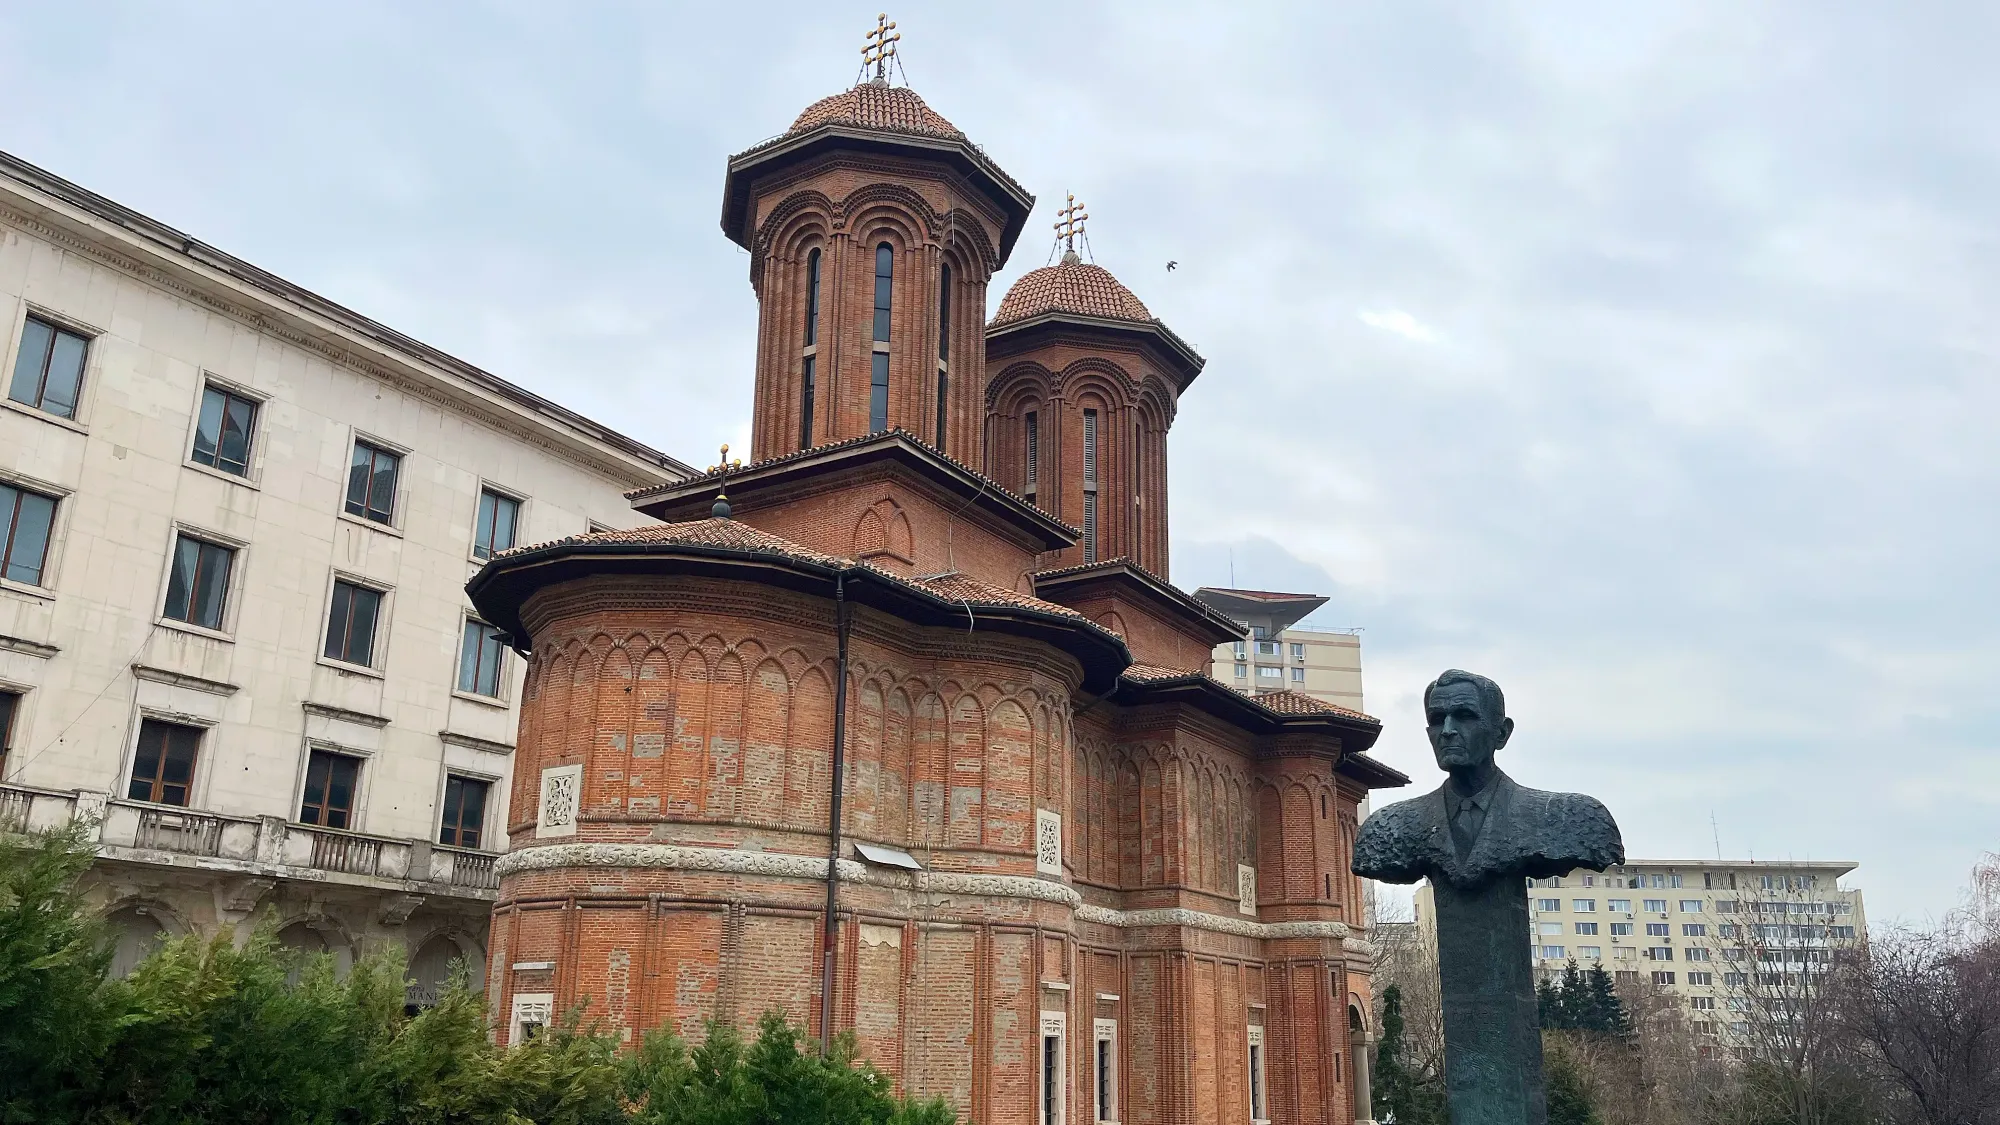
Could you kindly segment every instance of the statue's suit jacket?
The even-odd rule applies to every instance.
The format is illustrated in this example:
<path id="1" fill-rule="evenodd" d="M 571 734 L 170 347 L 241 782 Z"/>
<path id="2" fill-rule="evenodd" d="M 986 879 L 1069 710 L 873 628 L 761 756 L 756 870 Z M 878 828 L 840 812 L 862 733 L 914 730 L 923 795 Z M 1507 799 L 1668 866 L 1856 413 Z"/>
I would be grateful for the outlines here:
<path id="1" fill-rule="evenodd" d="M 1445 788 L 1377 810 L 1361 827 L 1351 867 L 1354 874 L 1390 883 L 1407 884 L 1426 878 L 1467 891 L 1495 877 L 1534 878 L 1558 875 L 1580 867 L 1600 871 L 1625 860 L 1620 832 L 1605 806 L 1588 795 L 1542 791 L 1520 786 L 1502 772 L 1497 777 L 1479 834 L 1467 855 L 1460 854 L 1449 823 Z"/>

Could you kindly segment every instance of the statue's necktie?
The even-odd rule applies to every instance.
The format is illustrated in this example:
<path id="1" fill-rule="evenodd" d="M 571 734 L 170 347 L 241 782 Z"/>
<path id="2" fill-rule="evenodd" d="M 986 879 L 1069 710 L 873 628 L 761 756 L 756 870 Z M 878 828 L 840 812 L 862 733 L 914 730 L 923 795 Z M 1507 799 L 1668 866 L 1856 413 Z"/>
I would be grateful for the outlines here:
<path id="1" fill-rule="evenodd" d="M 1453 825 L 1461 850 L 1469 851 L 1483 824 L 1483 811 L 1473 799 L 1467 798 L 1458 801 L 1458 809 L 1453 820 Z"/>

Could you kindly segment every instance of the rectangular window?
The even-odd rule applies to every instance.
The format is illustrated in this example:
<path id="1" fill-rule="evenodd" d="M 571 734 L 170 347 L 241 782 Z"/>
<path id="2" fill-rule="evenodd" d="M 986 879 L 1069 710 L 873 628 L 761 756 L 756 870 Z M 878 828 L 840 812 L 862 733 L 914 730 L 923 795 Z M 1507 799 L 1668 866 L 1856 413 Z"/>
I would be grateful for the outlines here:
<path id="1" fill-rule="evenodd" d="M 1670 971 L 1656 971 L 1651 974 L 1653 984 L 1661 986 L 1672 986 L 1675 982 L 1675 974 Z"/>
<path id="2" fill-rule="evenodd" d="M 1614 960 L 1632 960 L 1637 958 L 1637 950 L 1629 946 L 1617 946 L 1613 948 Z"/>
<path id="3" fill-rule="evenodd" d="M 1102 1122 L 1116 1121 L 1116 1020 L 1096 1020 L 1095 1025 L 1094 1048 L 1094 1098 L 1096 1110 L 1095 1120 Z"/>
<path id="4" fill-rule="evenodd" d="M 1247 660 L 1247 652 L 1245 643 L 1241 641 L 1237 641 L 1232 644 L 1234 658 L 1239 661 Z"/>
<path id="5" fill-rule="evenodd" d="M 803 358 L 800 443 L 801 448 L 810 448 L 812 444 L 812 433 L 814 421 L 814 402 L 816 390 L 816 356 L 807 356 Z"/>
<path id="6" fill-rule="evenodd" d="M 1672 947 L 1666 946 L 1648 947 L 1646 953 L 1647 958 L 1658 961 L 1670 961 L 1674 959 L 1674 951 Z"/>
<path id="7" fill-rule="evenodd" d="M 1561 900 L 1554 898 L 1542 898 L 1536 900 L 1536 910 L 1544 912 L 1559 912 L 1561 908 Z"/>
<path id="8" fill-rule="evenodd" d="M 479 848 L 482 837 L 483 819 L 490 788 L 490 782 L 452 775 L 447 778 L 443 805 L 439 843 L 448 846 Z"/>
<path id="9" fill-rule="evenodd" d="M 476 558 L 489 559 L 495 554 L 514 547 L 516 539 L 520 502 L 489 489 L 483 489 L 480 494 L 473 552 Z"/>
<path id="10" fill-rule="evenodd" d="M 5 520 L 4 536 L 0 536 L 0 575 L 9 580 L 37 586 L 43 585 L 46 558 L 57 502 L 55 498 L 0 483 L 0 520 Z"/>
<path id="11" fill-rule="evenodd" d="M 372 667 L 373 647 L 383 594 L 379 591 L 342 580 L 335 582 L 329 616 L 324 654 L 327 658 L 365 667 Z"/>
<path id="12" fill-rule="evenodd" d="M 1627 922 L 1614 922 L 1610 924 L 1610 932 L 1612 936 L 1631 936 L 1633 929 L 1633 923 Z"/>
<path id="13" fill-rule="evenodd" d="M 0 691 L 0 780 L 5 779 L 7 758 L 13 747 L 13 727 L 21 696 L 17 693 Z"/>
<path id="14" fill-rule="evenodd" d="M 1259 665 L 1256 667 L 1257 675 L 1260 680 L 1277 680 L 1283 677 L 1283 669 L 1275 666 Z"/>
<path id="15" fill-rule="evenodd" d="M 1615 983 L 1622 984 L 1631 984 L 1636 985 L 1639 979 L 1637 971 L 1625 971 L 1621 970 L 1614 973 L 1614 977 Z"/>
<path id="16" fill-rule="evenodd" d="M 1618 898 L 1607 899 L 1607 911 L 1628 913 L 1632 912 L 1631 900 Z"/>
<path id="17" fill-rule="evenodd" d="M 340 829 L 348 828 L 351 821 L 360 766 L 360 759 L 321 750 L 313 750 L 309 760 L 299 819 L 304 824 Z"/>
<path id="18" fill-rule="evenodd" d="M 1590 960 L 1602 960 L 1602 947 L 1595 945 L 1580 945 L 1577 949 L 1579 958 Z"/>
<path id="19" fill-rule="evenodd" d="M 1679 901 L 1678 905 L 1680 912 L 1687 913 L 1702 913 L 1703 901 L 1699 899 L 1690 900 L 1684 899 Z"/>
<path id="20" fill-rule="evenodd" d="M 890 339 L 894 251 L 888 243 L 881 243 L 876 249 L 874 278 L 873 321 L 873 341 L 886 343 Z"/>
<path id="21" fill-rule="evenodd" d="M 1540 936 L 1558 936 L 1564 933 L 1564 928 L 1562 922 L 1538 922 L 1537 931 Z"/>
<path id="22" fill-rule="evenodd" d="M 1248 1050 L 1248 1071 L 1251 1117 L 1253 1121 L 1267 1120 L 1265 1090 L 1264 1031 L 1263 1027 L 1251 1027 Z"/>
<path id="23" fill-rule="evenodd" d="M 1653 936 L 1664 937 L 1670 935 L 1670 925 L 1665 923 L 1648 923 L 1646 929 L 1647 936 Z"/>
<path id="24" fill-rule="evenodd" d="M 1295 666 L 1291 668 L 1291 681 L 1298 683 L 1302 683 L 1306 681 L 1305 669 L 1302 667 Z"/>
<path id="25" fill-rule="evenodd" d="M 1248 664 L 1238 663 L 1234 665 L 1234 678 L 1240 680 L 1246 680 L 1248 676 Z"/>
<path id="26" fill-rule="evenodd" d="M 258 404 L 231 391 L 211 384 L 205 387 L 192 455 L 195 462 L 238 476 L 246 476 Z"/>
<path id="27" fill-rule="evenodd" d="M 229 579 L 235 553 L 234 549 L 203 541 L 181 532 L 177 538 L 163 616 L 217 631 L 222 628 Z"/>
<path id="28" fill-rule="evenodd" d="M 1654 874 L 1650 876 L 1650 885 L 1655 888 L 1660 888 L 1666 886 L 1666 876 L 1662 874 Z"/>
<path id="29" fill-rule="evenodd" d="M 1672 874 L 1668 876 L 1668 886 L 1675 888 L 1680 888 L 1683 884 L 1683 877 L 1679 874 Z M 1655 886 L 1659 885 L 1656 881 Z"/>
<path id="30" fill-rule="evenodd" d="M 1257 653 L 1261 656 L 1276 656 L 1281 654 L 1280 643 L 1275 641 L 1258 641 L 1257 646 Z"/>
<path id="31" fill-rule="evenodd" d="M 1542 958 L 1552 960 L 1561 960 L 1565 958 L 1565 947 L 1560 945 L 1544 945 L 1542 949 Z"/>
<path id="32" fill-rule="evenodd" d="M 1590 913 L 1595 911 L 1595 899 L 1574 899 L 1572 902 L 1572 908 L 1574 912 L 1583 913 Z"/>
<path id="33" fill-rule="evenodd" d="M 386 525 L 392 522 L 401 455 L 363 440 L 357 440 L 354 446 L 344 510 L 349 514 Z"/>
<path id="34" fill-rule="evenodd" d="M 1290 643 L 1290 654 L 1294 660 L 1301 661 L 1305 660 L 1305 646 L 1301 643 Z"/>
<path id="35" fill-rule="evenodd" d="M 1682 936 L 1695 937 L 1706 937 L 1706 923 L 1683 923 L 1682 928 Z"/>
<path id="36" fill-rule="evenodd" d="M 66 419 L 75 418 L 88 343 L 87 338 L 30 315 L 26 319 L 9 393 L 12 400 Z"/>
<path id="37" fill-rule="evenodd" d="M 1710 960 L 1710 949 L 1697 946 L 1684 949 L 1684 960 L 1695 962 L 1706 962 Z"/>
<path id="38" fill-rule="evenodd" d="M 1645 912 L 1654 913 L 1665 913 L 1668 909 L 1667 899 L 1644 899 L 1643 903 Z"/>
<path id="39" fill-rule="evenodd" d="M 1599 924 L 1595 922 L 1577 922 L 1575 925 L 1575 931 L 1578 935 L 1591 936 L 1595 936 L 1599 933 L 1598 926 Z"/>
<path id="40" fill-rule="evenodd" d="M 483 622 L 468 617 L 464 624 L 458 688 L 462 692 L 494 698 L 499 698 L 505 645 L 500 631 Z"/>
<path id="41" fill-rule="evenodd" d="M 130 800 L 187 807 L 191 786 L 203 730 L 146 718 L 141 726 L 131 779 L 127 795 Z"/>
<path id="42" fill-rule="evenodd" d="M 1705 971 L 1691 971 L 1686 974 L 1687 982 L 1690 986 L 1713 986 L 1713 973 Z"/>
<path id="43" fill-rule="evenodd" d="M 1062 1125 L 1062 1078 L 1061 1035 L 1044 1034 L 1042 1038 L 1042 1058 L 1041 1063 L 1042 1089 L 1040 1125 Z"/>
<path id="44" fill-rule="evenodd" d="M 873 353 L 870 396 L 870 433 L 880 432 L 888 429 L 889 357 L 888 352 L 878 351 Z"/>

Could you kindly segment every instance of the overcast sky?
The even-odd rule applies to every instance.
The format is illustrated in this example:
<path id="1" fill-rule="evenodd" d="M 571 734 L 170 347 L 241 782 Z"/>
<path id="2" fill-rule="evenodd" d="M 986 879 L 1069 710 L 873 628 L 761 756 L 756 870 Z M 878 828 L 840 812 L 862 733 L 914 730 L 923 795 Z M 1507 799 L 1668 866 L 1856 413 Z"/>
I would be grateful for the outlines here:
<path id="1" fill-rule="evenodd" d="M 2000 90 L 1994 7 L 1815 3 L 1320 3 L 1287 7 L 1043 4 L 903 6 L 896 12 L 910 84 L 1038 196 L 1036 215 L 990 295 L 1048 258 L 1048 226 L 1067 189 L 1089 205 L 1091 251 L 1208 359 L 1171 436 L 1175 581 L 1293 589 L 1330 595 L 1315 623 L 1363 628 L 1367 707 L 1386 721 L 1379 755 L 1432 786 L 1416 696 L 1438 670 L 1459 665 L 1499 679 L 1520 729 L 1501 762 L 1523 784 L 1591 791 L 1614 810 L 1634 857 L 1851 858 L 1874 920 L 1946 910 L 1983 849 L 2000 848 L 2000 649 L 1996 329 Z M 325 5 L 319 17 L 260 5 L 97 4 L 11 5 L 0 26 L 0 147 L 700 465 L 722 440 L 746 448 L 755 306 L 744 256 L 717 227 L 725 157 L 784 130 L 805 104 L 852 84 L 876 5 Z"/>

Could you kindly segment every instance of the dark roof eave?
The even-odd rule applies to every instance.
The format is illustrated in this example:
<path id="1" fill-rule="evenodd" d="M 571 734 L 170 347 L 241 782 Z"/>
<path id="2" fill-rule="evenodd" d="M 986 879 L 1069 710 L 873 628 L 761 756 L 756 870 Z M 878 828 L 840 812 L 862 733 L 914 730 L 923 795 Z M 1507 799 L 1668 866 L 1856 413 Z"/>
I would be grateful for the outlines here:
<path id="1" fill-rule="evenodd" d="M 1046 586 L 1054 590 L 1102 581 L 1108 578 L 1129 578 L 1152 597 L 1175 610 L 1190 615 L 1188 619 L 1209 626 L 1208 634 L 1217 644 L 1246 638 L 1247 630 L 1222 614 L 1128 560 L 1114 560 L 1106 563 L 1091 564 L 1040 573 L 1033 576 L 1038 593 Z"/>
<path id="2" fill-rule="evenodd" d="M 1157 344 L 1178 369 L 1175 373 L 1177 390 L 1184 393 L 1205 367 L 1205 359 L 1160 320 L 1142 321 L 1093 316 L 1060 310 L 1048 310 L 1022 319 L 989 325 L 986 334 L 988 342 L 1037 331 L 1071 327 L 1139 336 Z"/>
<path id="3" fill-rule="evenodd" d="M 1228 719 L 1262 733 L 1306 733 L 1322 730 L 1342 737 L 1344 750 L 1355 754 L 1372 747 L 1382 731 L 1379 723 L 1337 713 L 1295 714 L 1276 712 L 1202 674 L 1194 673 L 1182 677 L 1141 682 L 1121 678 L 1115 698 L 1125 704 L 1187 701 L 1218 717 Z"/>
<path id="4" fill-rule="evenodd" d="M 1343 756 L 1335 771 L 1352 779 L 1369 789 L 1399 788 L 1411 784 L 1411 779 L 1400 771 L 1359 752 Z"/>
<path id="5" fill-rule="evenodd" d="M 614 542 L 560 542 L 491 560 L 467 583 L 466 592 L 484 620 L 507 634 L 510 644 L 525 654 L 531 643 L 519 615 L 520 607 L 535 591 L 565 581 L 603 575 L 672 573 L 755 581 L 790 590 L 832 598 L 836 578 L 846 578 L 849 599 L 925 625 L 982 627 L 1051 643 L 1077 657 L 1085 671 L 1084 691 L 1098 695 L 1115 689 L 1120 672 L 1133 661 L 1123 641 L 1095 624 L 1028 607 L 965 602 L 948 598 L 859 565 L 828 564 L 767 551 L 712 545 Z"/>
<path id="6" fill-rule="evenodd" d="M 749 209 L 749 174 L 772 165 L 797 162 L 842 142 L 864 149 L 881 150 L 914 149 L 934 159 L 941 158 L 971 176 L 1004 211 L 1006 218 L 997 252 L 1002 264 L 1009 257 L 1033 207 L 1035 197 L 968 139 L 913 132 L 882 130 L 838 122 L 830 122 L 796 135 L 786 134 L 728 158 L 721 224 L 725 235 L 744 248 L 745 218 Z"/>

